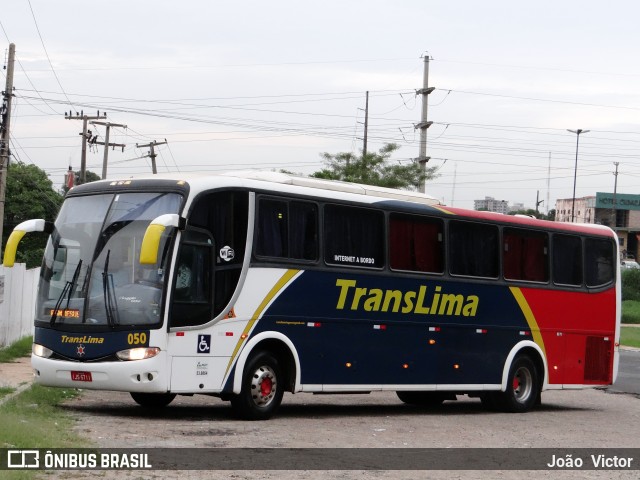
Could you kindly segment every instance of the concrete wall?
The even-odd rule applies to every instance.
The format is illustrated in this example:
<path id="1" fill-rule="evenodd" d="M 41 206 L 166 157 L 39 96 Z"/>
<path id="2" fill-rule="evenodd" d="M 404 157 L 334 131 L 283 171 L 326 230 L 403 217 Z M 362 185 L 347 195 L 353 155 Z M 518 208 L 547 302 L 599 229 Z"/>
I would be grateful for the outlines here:
<path id="1" fill-rule="evenodd" d="M 21 338 L 33 334 L 33 327 L 35 312 L 36 293 L 40 272 L 40 268 L 26 270 L 25 264 L 16 263 L 13 268 L 6 268 L 0 265 L 0 348 L 10 345 Z"/>

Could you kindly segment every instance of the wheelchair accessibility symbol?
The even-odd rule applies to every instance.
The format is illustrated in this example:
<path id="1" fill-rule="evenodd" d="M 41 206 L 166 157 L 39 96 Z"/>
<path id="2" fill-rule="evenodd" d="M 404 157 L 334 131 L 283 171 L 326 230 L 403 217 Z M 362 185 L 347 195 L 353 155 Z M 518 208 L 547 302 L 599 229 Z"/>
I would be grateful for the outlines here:
<path id="1" fill-rule="evenodd" d="M 202 335 L 198 335 L 198 338 L 197 353 L 210 353 L 211 337 L 211 335 L 207 335 L 201 334 Z"/>

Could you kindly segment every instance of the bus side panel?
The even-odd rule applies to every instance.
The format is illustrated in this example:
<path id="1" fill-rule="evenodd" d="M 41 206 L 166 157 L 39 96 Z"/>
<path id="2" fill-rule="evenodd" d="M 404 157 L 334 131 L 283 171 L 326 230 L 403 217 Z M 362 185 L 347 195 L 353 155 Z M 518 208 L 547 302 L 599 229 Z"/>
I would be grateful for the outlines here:
<path id="1" fill-rule="evenodd" d="M 267 308 L 254 333 L 276 329 L 291 338 L 300 353 L 302 383 L 338 385 L 436 385 L 500 384 L 505 360 L 510 350 L 530 328 L 520 307 L 507 287 L 500 285 L 475 284 L 424 278 L 393 278 L 358 274 L 305 271 Z"/>
<path id="2" fill-rule="evenodd" d="M 611 287 L 603 292 L 593 293 L 535 289 L 522 289 L 539 326 L 546 350 L 549 367 L 549 384 L 580 385 L 597 385 L 610 384 L 612 380 L 616 324 L 617 324 L 615 287 Z"/>

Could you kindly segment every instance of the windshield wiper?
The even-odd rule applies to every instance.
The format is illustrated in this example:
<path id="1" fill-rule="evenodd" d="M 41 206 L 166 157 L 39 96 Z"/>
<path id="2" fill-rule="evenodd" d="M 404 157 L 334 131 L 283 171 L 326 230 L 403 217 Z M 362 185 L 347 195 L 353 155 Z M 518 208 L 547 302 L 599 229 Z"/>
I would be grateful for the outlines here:
<path id="1" fill-rule="evenodd" d="M 104 270 L 102 274 L 103 282 L 103 291 L 105 310 L 108 325 L 113 328 L 120 323 L 119 318 L 116 298 L 115 295 L 115 288 L 113 282 L 113 275 L 108 272 L 110 250 L 108 250 L 106 256 Z"/>
<path id="2" fill-rule="evenodd" d="M 53 326 L 58 318 L 58 314 L 60 306 L 66 294 L 68 294 L 65 310 L 67 310 L 69 306 L 71 298 L 72 293 L 77 281 L 82 263 L 82 259 L 80 259 L 77 266 L 75 270 L 71 281 L 67 281 L 57 301 L 54 309 L 51 315 L 50 321 L 50 325 Z"/>

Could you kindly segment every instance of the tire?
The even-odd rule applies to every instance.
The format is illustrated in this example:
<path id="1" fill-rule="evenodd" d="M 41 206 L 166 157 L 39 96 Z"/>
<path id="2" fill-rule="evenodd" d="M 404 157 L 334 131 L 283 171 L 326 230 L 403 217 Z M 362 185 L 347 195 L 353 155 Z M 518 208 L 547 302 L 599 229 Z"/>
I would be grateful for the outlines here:
<path id="1" fill-rule="evenodd" d="M 455 394 L 453 397 L 452 395 L 439 392 L 423 391 L 397 391 L 396 393 L 399 399 L 403 402 L 410 405 L 428 407 L 436 407 L 442 404 L 447 399 L 455 399 Z"/>
<path id="2" fill-rule="evenodd" d="M 515 359 L 510 368 L 507 380 L 507 387 L 505 392 L 498 393 L 495 398 L 495 403 L 499 410 L 512 413 L 521 413 L 529 411 L 538 404 L 541 390 L 540 377 L 533 361 L 527 356 L 520 356 Z"/>
<path id="3" fill-rule="evenodd" d="M 246 365 L 243 374 L 240 394 L 231 397 L 231 404 L 237 416 L 247 420 L 266 420 L 272 417 L 280 405 L 284 394 L 284 379 L 277 359 L 270 352 L 261 351 L 252 356 Z"/>
<path id="4" fill-rule="evenodd" d="M 151 393 L 129 392 L 134 401 L 143 407 L 154 409 L 164 408 L 171 403 L 176 396 L 176 394 L 168 393 Z"/>

